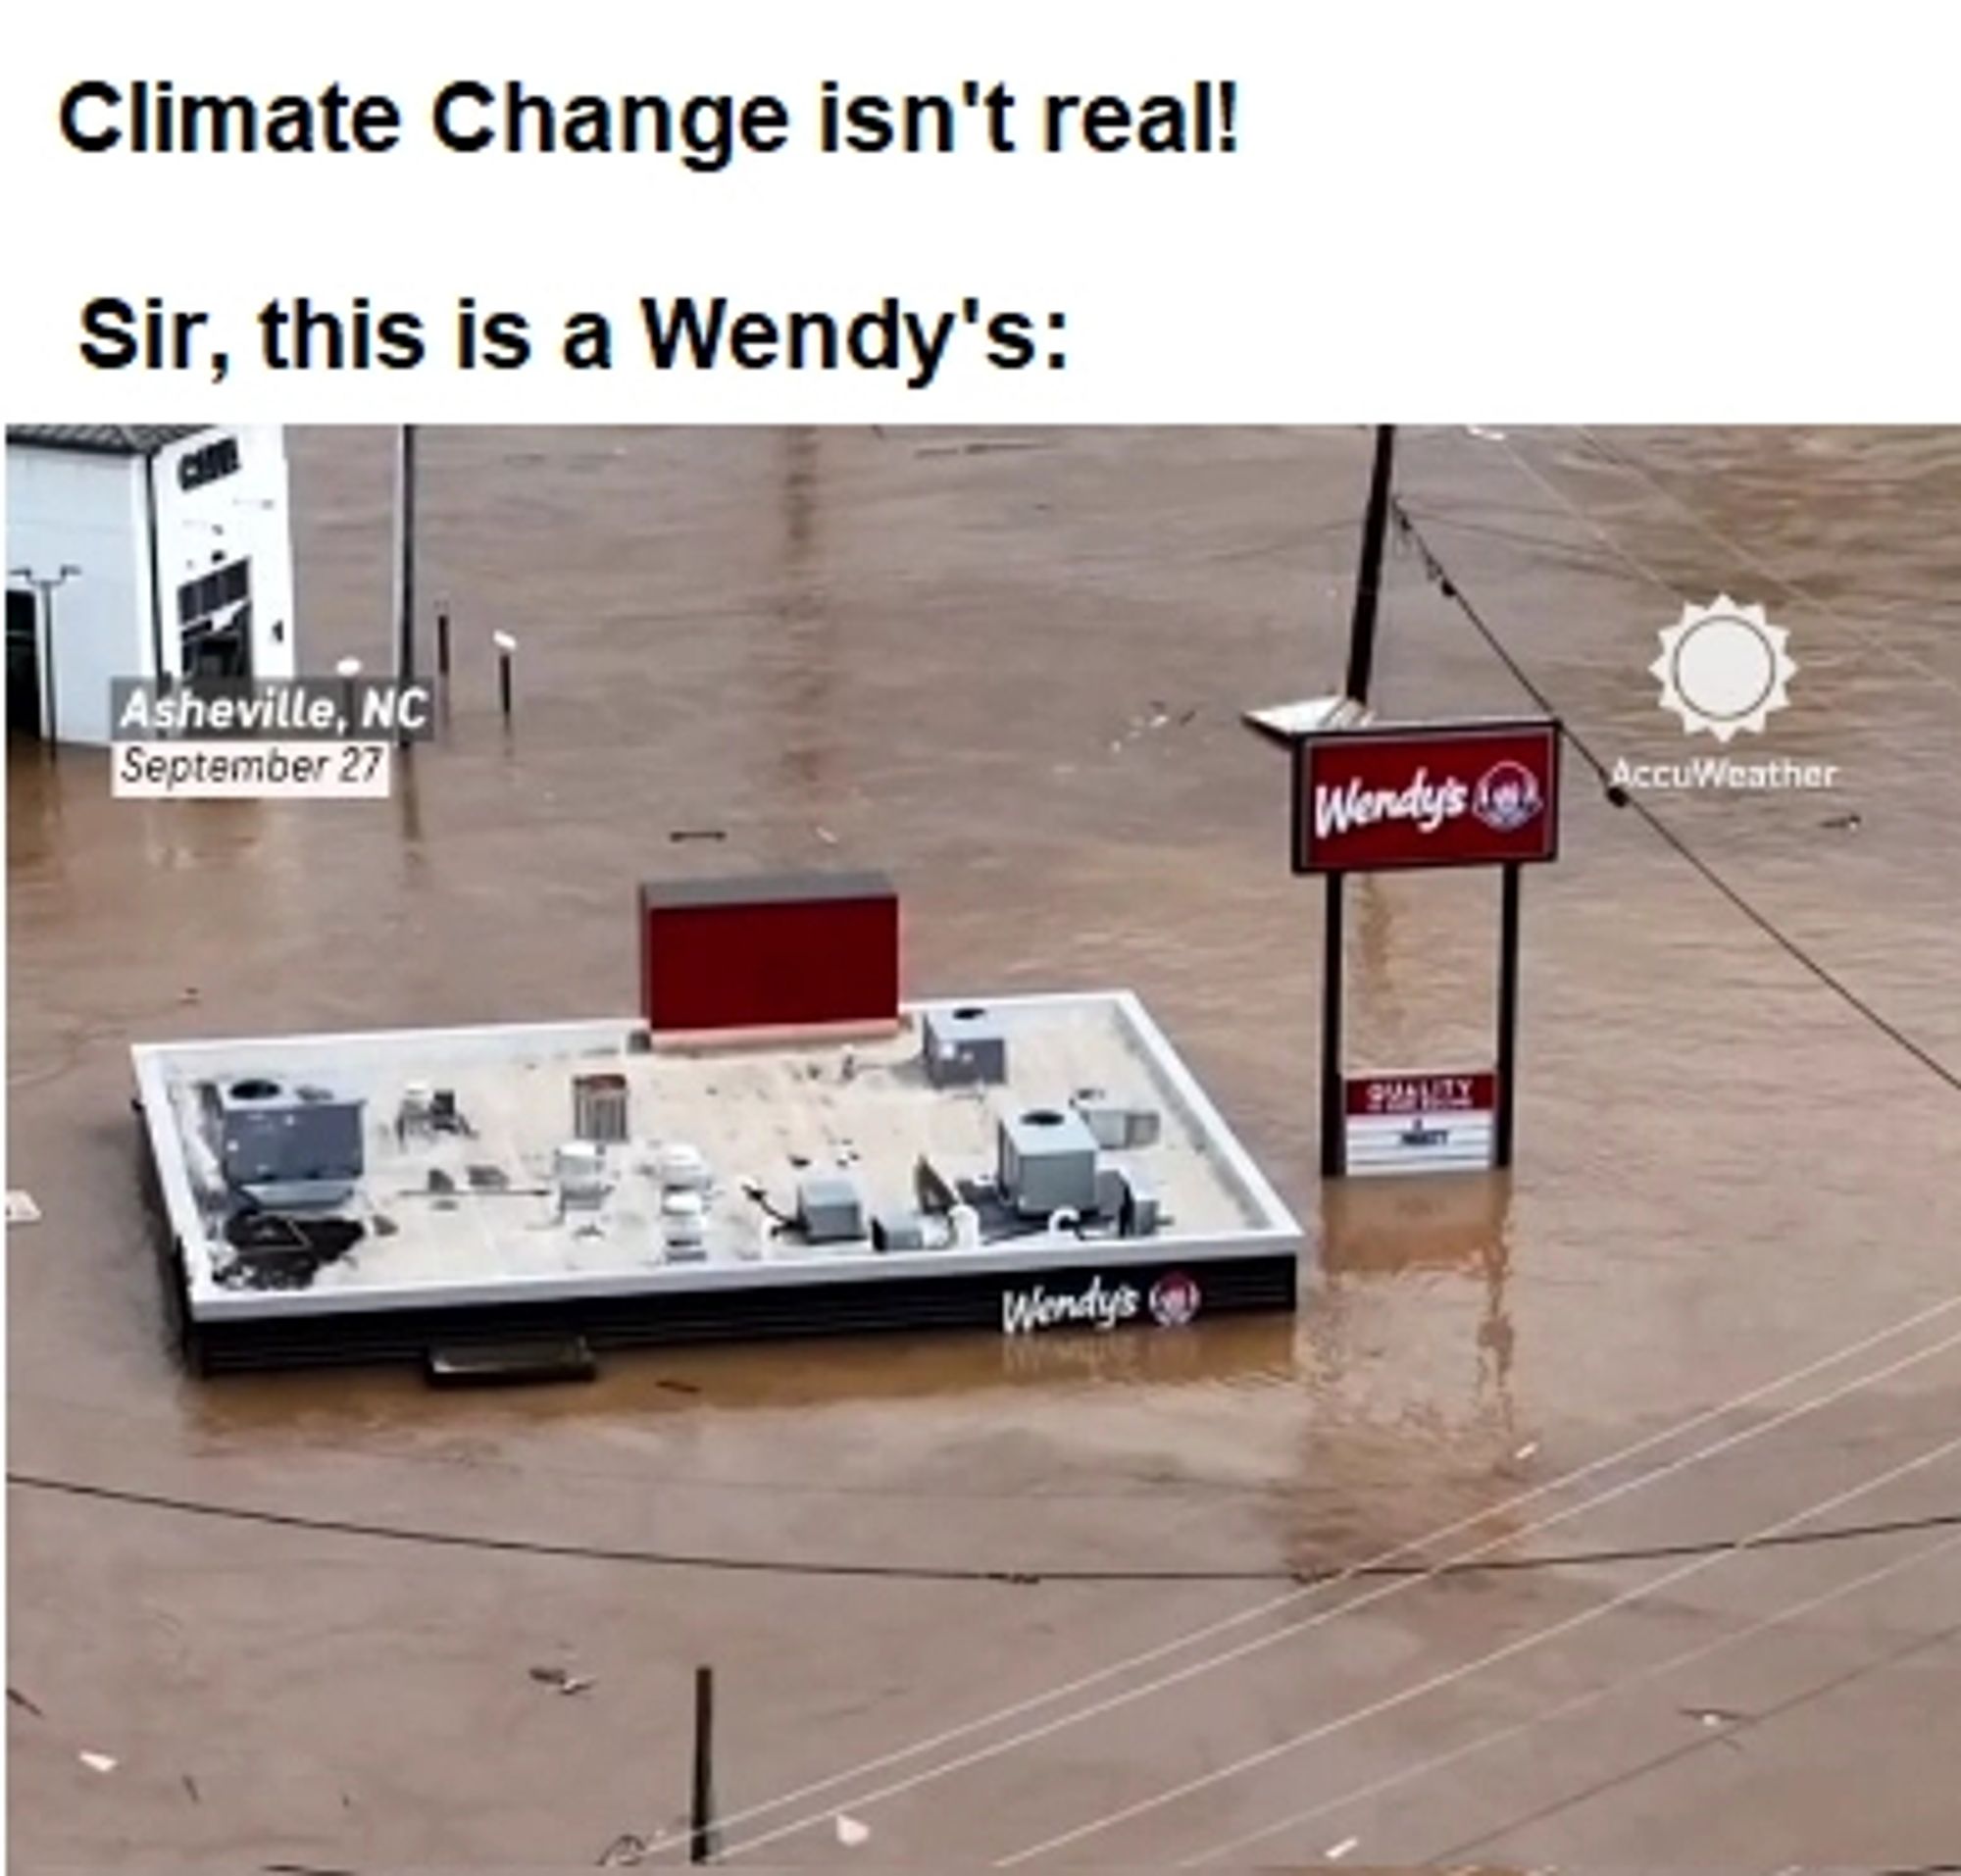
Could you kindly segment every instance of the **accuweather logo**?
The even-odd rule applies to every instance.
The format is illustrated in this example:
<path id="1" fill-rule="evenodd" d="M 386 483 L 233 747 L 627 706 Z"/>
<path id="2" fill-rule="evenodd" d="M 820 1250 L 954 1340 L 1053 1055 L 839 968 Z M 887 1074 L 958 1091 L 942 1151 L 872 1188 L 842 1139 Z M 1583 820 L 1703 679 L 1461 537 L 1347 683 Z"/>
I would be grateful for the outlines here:
<path id="1" fill-rule="evenodd" d="M 1799 670 L 1788 649 L 1790 632 L 1770 622 L 1762 605 L 1742 604 L 1722 593 L 1708 606 L 1685 605 L 1677 624 L 1659 629 L 1660 654 L 1646 669 L 1660 684 L 1658 706 L 1677 718 L 1685 736 L 1709 735 L 1724 751 L 1658 763 L 1619 759 L 1609 780 L 1620 790 L 1726 789 L 1742 791 L 1829 789 L 1836 786 L 1841 772 L 1836 764 L 1779 756 L 1742 760 L 1727 752 L 1733 739 L 1743 733 L 1764 735 L 1771 718 L 1790 705 L 1788 685 Z"/>
<path id="2" fill-rule="evenodd" d="M 1770 716 L 1789 705 L 1787 686 L 1798 668 L 1787 652 L 1788 630 L 1768 623 L 1763 606 L 1738 604 L 1724 594 L 1707 607 L 1686 605 L 1678 624 L 1660 631 L 1661 654 L 1648 669 L 1661 683 L 1660 707 L 1680 717 L 1685 735 L 1707 734 L 1726 746 L 1739 733 L 1763 734 Z"/>

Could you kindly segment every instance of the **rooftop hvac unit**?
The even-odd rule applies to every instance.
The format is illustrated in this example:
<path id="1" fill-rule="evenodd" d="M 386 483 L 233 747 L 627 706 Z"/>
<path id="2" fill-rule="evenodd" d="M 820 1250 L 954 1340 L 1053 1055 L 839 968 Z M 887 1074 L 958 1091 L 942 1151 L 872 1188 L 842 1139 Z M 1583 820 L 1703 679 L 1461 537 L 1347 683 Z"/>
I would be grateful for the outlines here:
<path id="1" fill-rule="evenodd" d="M 269 1078 L 247 1077 L 217 1086 L 215 1096 L 219 1157 L 226 1183 L 264 1205 L 332 1204 L 342 1201 L 364 1171 L 363 1101 L 312 1085 L 290 1086 Z"/>
<path id="2" fill-rule="evenodd" d="M 812 1174 L 799 1182 L 796 1219 L 807 1241 L 813 1243 L 848 1242 L 866 1237 L 865 1207 L 856 1181 L 842 1174 Z"/>
<path id="3" fill-rule="evenodd" d="M 1003 1084 L 1007 1078 L 1007 1047 L 1005 1032 L 998 1019 L 984 1006 L 965 1005 L 928 1012 L 922 1020 L 922 1058 L 930 1082 L 936 1088 Z"/>
<path id="4" fill-rule="evenodd" d="M 629 1085 L 626 1075 L 616 1072 L 595 1072 L 573 1076 L 574 1134 L 578 1139 L 604 1143 L 621 1143 L 629 1140 Z"/>
<path id="5" fill-rule="evenodd" d="M 582 1140 L 566 1142 L 557 1148 L 554 1161 L 554 1172 L 561 1207 L 565 1209 L 593 1207 L 602 1203 L 606 1189 L 603 1150 L 597 1143 Z"/>
<path id="6" fill-rule="evenodd" d="M 1046 1217 L 1063 1208 L 1086 1215 L 1096 1208 L 1097 1141 L 1082 1117 L 1073 1110 L 1032 1109 L 998 1123 L 998 1183 L 1003 1196 L 1023 1217 Z"/>
<path id="7" fill-rule="evenodd" d="M 1119 1101 L 1100 1088 L 1083 1088 L 1072 1097 L 1072 1106 L 1082 1118 L 1101 1147 L 1111 1150 L 1136 1149 L 1156 1145 L 1161 1136 L 1161 1116 L 1156 1109 Z"/>

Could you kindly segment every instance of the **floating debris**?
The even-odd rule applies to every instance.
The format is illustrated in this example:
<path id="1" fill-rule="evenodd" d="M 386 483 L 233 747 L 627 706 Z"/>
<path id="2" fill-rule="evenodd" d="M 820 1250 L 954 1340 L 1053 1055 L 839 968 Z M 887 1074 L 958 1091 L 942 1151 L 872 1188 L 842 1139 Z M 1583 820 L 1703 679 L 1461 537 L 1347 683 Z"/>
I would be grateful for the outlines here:
<path id="1" fill-rule="evenodd" d="M 23 1190 L 11 1190 L 6 1191 L 5 1209 L 5 1222 L 9 1225 L 25 1225 L 40 1222 L 42 1214 L 36 1202 L 29 1193 Z"/>
<path id="2" fill-rule="evenodd" d="M 82 1764 L 99 1773 L 106 1774 L 115 1770 L 119 1762 L 115 1756 L 91 1750 L 80 1750 L 77 1755 Z"/>
<path id="3" fill-rule="evenodd" d="M 607 1846 L 598 1858 L 598 1866 L 605 1867 L 632 1866 L 641 1863 L 649 1852 L 646 1841 L 630 1833 L 624 1833 Z"/>
<path id="4" fill-rule="evenodd" d="M 534 1666 L 528 1671 L 532 1680 L 552 1687 L 562 1695 L 570 1696 L 586 1692 L 596 1684 L 592 1677 L 578 1675 L 560 1666 Z"/>
<path id="5" fill-rule="evenodd" d="M 1359 1844 L 1359 1838 L 1351 1836 L 1329 1848 L 1325 1854 L 1328 1860 L 1338 1861 L 1350 1853 Z"/>
<path id="6" fill-rule="evenodd" d="M 868 1825 L 841 1812 L 835 1819 L 835 1834 L 840 1845 L 849 1848 L 859 1848 L 868 1841 L 872 1833 Z"/>
<path id="7" fill-rule="evenodd" d="M 192 1775 L 185 1773 L 180 1776 L 180 1783 L 193 1803 L 201 1803 L 201 1795 L 197 1782 Z"/>
<path id="8" fill-rule="evenodd" d="M 10 1703 L 20 1707 L 36 1718 L 45 1718 L 44 1713 L 37 1703 L 18 1689 L 10 1685 L 7 1689 L 7 1699 Z"/>
<path id="9" fill-rule="evenodd" d="M 678 843 L 696 841 L 720 842 L 727 839 L 727 832 L 721 829 L 704 828 L 671 830 L 668 837 L 671 842 Z"/>

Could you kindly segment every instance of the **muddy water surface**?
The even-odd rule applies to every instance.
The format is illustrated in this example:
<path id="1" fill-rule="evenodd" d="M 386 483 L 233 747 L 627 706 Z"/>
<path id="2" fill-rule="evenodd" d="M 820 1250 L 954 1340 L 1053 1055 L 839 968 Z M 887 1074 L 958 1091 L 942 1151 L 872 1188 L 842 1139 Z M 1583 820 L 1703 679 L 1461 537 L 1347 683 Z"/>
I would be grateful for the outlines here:
<path id="1" fill-rule="evenodd" d="M 1513 1178 L 1323 1192 L 1314 1174 L 1317 895 L 1286 876 L 1282 764 L 1234 723 L 1241 707 L 1335 685 L 1368 438 L 1348 431 L 426 431 L 424 578 L 457 621 L 451 719 L 381 804 L 171 804 L 112 802 L 100 755 L 9 750 L 9 1171 L 46 1215 L 9 1240 L 11 1463 L 21 1473 L 306 1516 L 730 1561 L 1197 1575 L 1187 1584 L 1051 1586 L 1041 1605 L 983 1590 L 440 1551 L 16 1490 L 10 1676 L 42 1709 L 15 1723 L 15 1851 L 29 1864 L 354 1852 L 381 1862 L 590 1861 L 616 1830 L 651 1828 L 682 1789 L 679 1678 L 697 1657 L 750 1678 L 735 1742 L 752 1798 L 1092 1666 L 1258 1597 L 1204 1577 L 1282 1575 L 1417 1538 L 1961 1292 L 1961 1098 L 1570 765 L 1564 858 L 1529 881 L 1520 1165 Z M 166 1348 L 127 1092 L 130 1039 L 608 1014 L 633 1004 L 633 883 L 669 871 L 859 863 L 898 877 L 915 994 L 1120 984 L 1139 990 L 1306 1223 L 1316 1256 L 1295 1320 L 1208 1323 L 1179 1337 L 871 1342 L 619 1357 L 591 1389 L 455 1398 L 390 1373 L 190 1382 Z M 1961 437 L 1949 432 L 1407 433 L 1404 499 L 1503 645 L 1603 760 L 1687 753 L 1644 668 L 1685 596 L 1758 598 L 1790 630 L 1800 672 L 1760 751 L 1838 764 L 1832 791 L 1658 799 L 1657 812 L 1772 925 L 1936 1058 L 1961 1067 Z M 1495 887 L 1471 876 L 1359 882 L 1351 910 L 1355 1065 L 1459 1069 L 1488 1054 Z M 388 663 L 389 438 L 353 429 L 291 435 L 304 661 Z M 1835 1453 L 1879 1465 L 1961 1405 L 1961 1358 L 1889 1382 L 1905 1406 L 1818 1420 L 1778 1465 L 1692 1473 L 1624 1509 L 1616 1540 L 1729 1535 L 1745 1508 L 1789 1511 Z M 1377 695 L 1389 713 L 1496 713 L 1529 703 L 1512 673 L 1403 552 L 1391 561 Z M 593 1698 L 541 1697 L 526 1668 L 555 1651 L 607 1661 Z M 1103 1807 L 1060 1759 L 1028 1794 L 1058 1820 Z M 996 1849 L 996 1811 L 949 1782 L 939 1823 Z M 519 636 L 516 721 L 498 721 L 490 633 Z M 1961 1503 L 1961 1466 L 1902 1487 L 1905 1514 Z M 1381 1678 L 1417 1643 L 1394 1628 L 1356 1657 Z M 1191 1723 L 1222 1726 L 1242 1709 L 1219 1687 Z M 112 1777 L 75 1767 L 93 1746 L 124 1761 Z"/>

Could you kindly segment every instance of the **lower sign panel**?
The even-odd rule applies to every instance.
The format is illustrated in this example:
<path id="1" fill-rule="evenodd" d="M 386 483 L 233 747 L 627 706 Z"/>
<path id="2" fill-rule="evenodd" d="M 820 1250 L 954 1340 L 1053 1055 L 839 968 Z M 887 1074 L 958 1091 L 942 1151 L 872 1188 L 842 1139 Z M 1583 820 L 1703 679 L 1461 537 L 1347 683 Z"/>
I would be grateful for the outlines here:
<path id="1" fill-rule="evenodd" d="M 1346 1082 L 1345 1163 L 1350 1175 L 1481 1171 L 1492 1167 L 1495 1141 L 1496 1079 L 1488 1073 L 1371 1076 Z"/>

